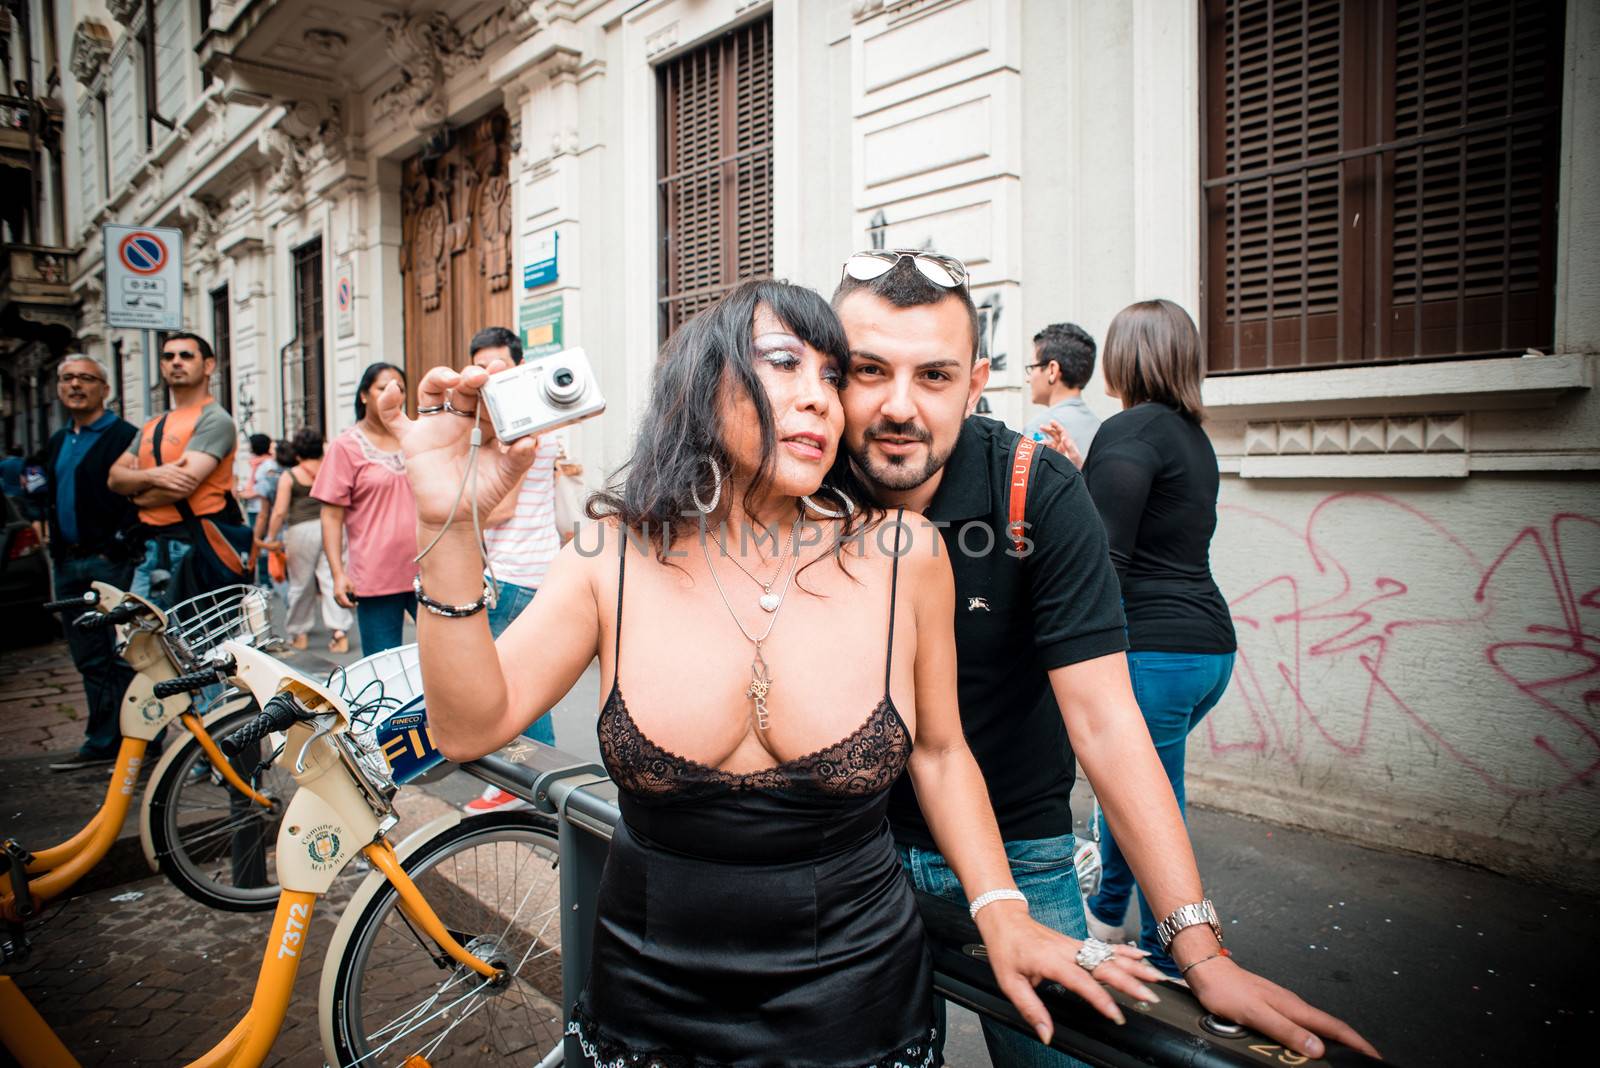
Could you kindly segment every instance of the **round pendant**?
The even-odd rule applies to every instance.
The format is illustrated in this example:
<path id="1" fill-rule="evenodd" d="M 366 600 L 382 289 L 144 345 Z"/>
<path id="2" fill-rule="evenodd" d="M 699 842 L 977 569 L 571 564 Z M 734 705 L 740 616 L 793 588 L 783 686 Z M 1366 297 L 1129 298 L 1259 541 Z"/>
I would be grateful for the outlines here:
<path id="1" fill-rule="evenodd" d="M 760 607 L 765 611 L 771 613 L 776 611 L 781 603 L 781 598 L 777 595 L 770 593 L 765 593 L 759 600 Z"/>

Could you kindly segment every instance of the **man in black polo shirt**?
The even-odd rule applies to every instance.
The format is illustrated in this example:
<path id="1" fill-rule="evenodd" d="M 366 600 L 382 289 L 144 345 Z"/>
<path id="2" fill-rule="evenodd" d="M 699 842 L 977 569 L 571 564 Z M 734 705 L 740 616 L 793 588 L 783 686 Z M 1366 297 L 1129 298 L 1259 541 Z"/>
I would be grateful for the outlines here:
<path id="1" fill-rule="evenodd" d="M 1310 1057 L 1324 1052 L 1315 1032 L 1371 1050 L 1348 1026 L 1228 959 L 1172 792 L 1132 693 L 1124 654 L 1127 644 L 1118 586 L 1100 519 L 1075 466 L 1051 449 L 1039 449 L 1032 466 L 1025 517 L 1028 545 L 1018 554 L 1007 533 L 1012 460 L 1019 436 L 995 421 L 970 416 L 988 379 L 989 364 L 977 356 L 977 318 L 960 261 L 919 250 L 874 251 L 851 256 L 833 300 L 848 335 L 852 365 L 841 398 L 846 417 L 843 445 L 881 504 L 923 512 L 940 530 L 955 578 L 959 700 L 966 737 L 985 777 L 1016 881 L 1034 918 L 1076 939 L 1087 934 L 1074 865 L 1070 797 L 1077 756 L 1093 780 L 1105 814 L 1152 907 L 1176 929 L 1168 950 L 1203 1003 L 1215 1013 L 1247 1024 Z M 992 888 L 962 887 L 935 847 L 906 778 L 891 800 L 890 818 L 908 873 L 918 888 L 963 902 Z M 996 1068 L 1076 1063 L 985 1021 L 986 1041 Z"/>

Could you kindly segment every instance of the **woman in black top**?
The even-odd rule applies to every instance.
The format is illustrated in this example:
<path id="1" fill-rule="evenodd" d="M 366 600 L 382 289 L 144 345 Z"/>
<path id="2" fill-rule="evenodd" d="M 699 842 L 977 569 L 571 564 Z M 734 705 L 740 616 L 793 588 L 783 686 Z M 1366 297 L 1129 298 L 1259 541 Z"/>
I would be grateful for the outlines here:
<path id="1" fill-rule="evenodd" d="M 1198 332 L 1187 312 L 1169 300 L 1136 302 L 1118 314 L 1108 329 L 1104 354 L 1106 391 L 1120 399 L 1125 410 L 1109 418 L 1097 433 L 1083 471 L 1106 528 L 1112 560 L 1121 582 L 1129 633 L 1129 667 L 1135 693 L 1181 810 L 1185 803 L 1184 765 L 1187 736 L 1223 695 L 1232 673 L 1236 643 L 1229 610 L 1209 570 L 1209 545 L 1215 529 L 1219 476 L 1215 453 L 1201 426 L 1200 382 L 1203 376 Z M 1100 823 L 1104 875 L 1100 891 L 1089 900 L 1091 926 L 1102 937 L 1118 940 L 1135 880 L 1102 816 Z M 1141 893 L 1141 946 L 1152 952 L 1151 962 L 1173 976 L 1178 971 L 1155 937 L 1157 921 Z"/>
<path id="2" fill-rule="evenodd" d="M 597 724 L 602 760 L 618 788 L 621 813 L 596 899 L 589 979 L 568 1023 L 588 1065 L 754 1068 L 929 1068 L 941 1063 L 925 934 L 885 818 L 891 783 L 908 773 L 933 834 L 970 898 L 998 983 L 1046 1038 L 1052 1024 L 1032 988 L 1046 978 L 1063 983 L 1121 1022 L 1103 983 L 1144 999 L 1156 975 L 1124 946 L 1108 961 L 1074 961 L 1083 944 L 1032 922 L 1011 875 L 978 767 L 962 738 L 956 698 L 953 582 L 936 530 L 911 513 L 870 510 L 839 445 L 850 356 L 840 321 L 816 293 L 780 282 L 746 282 L 679 329 L 664 347 L 627 471 L 587 509 L 600 523 L 565 547 L 533 602 L 497 640 L 484 620 L 481 551 L 466 514 L 454 515 L 467 464 L 476 463 L 477 512 L 487 515 L 522 479 L 535 454 L 532 439 L 471 449 L 470 422 L 443 411 L 475 412 L 486 370 L 433 368 L 418 388 L 419 419 L 406 419 L 397 387 L 377 402 L 402 448 L 418 508 L 421 557 L 419 647 L 430 721 L 441 751 L 459 761 L 497 749 L 554 706 L 597 655 L 609 680 Z M 768 552 L 747 533 L 776 530 Z"/>

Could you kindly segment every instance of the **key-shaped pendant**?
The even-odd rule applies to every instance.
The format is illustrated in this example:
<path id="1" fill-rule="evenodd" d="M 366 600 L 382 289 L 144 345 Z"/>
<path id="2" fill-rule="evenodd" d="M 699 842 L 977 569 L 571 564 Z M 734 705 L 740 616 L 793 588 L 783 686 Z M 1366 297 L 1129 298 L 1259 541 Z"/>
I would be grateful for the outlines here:
<path id="1" fill-rule="evenodd" d="M 753 699 L 757 726 L 760 731 L 767 731 L 769 723 L 769 715 L 766 702 L 772 685 L 767 666 L 762 655 L 759 641 L 756 645 L 756 654 L 751 666 L 752 670 L 752 680 L 745 696 Z"/>

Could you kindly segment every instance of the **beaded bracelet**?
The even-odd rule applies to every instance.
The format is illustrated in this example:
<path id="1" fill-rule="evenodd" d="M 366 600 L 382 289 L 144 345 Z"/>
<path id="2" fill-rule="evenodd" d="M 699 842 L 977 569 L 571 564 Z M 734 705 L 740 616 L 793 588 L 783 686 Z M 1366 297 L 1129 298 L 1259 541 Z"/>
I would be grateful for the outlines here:
<path id="1" fill-rule="evenodd" d="M 449 618 L 466 618 L 495 605 L 495 589 L 486 576 L 483 592 L 477 600 L 463 605 L 451 605 L 428 597 L 423 591 L 419 575 L 413 579 L 413 589 L 419 604 L 434 615 Z"/>

